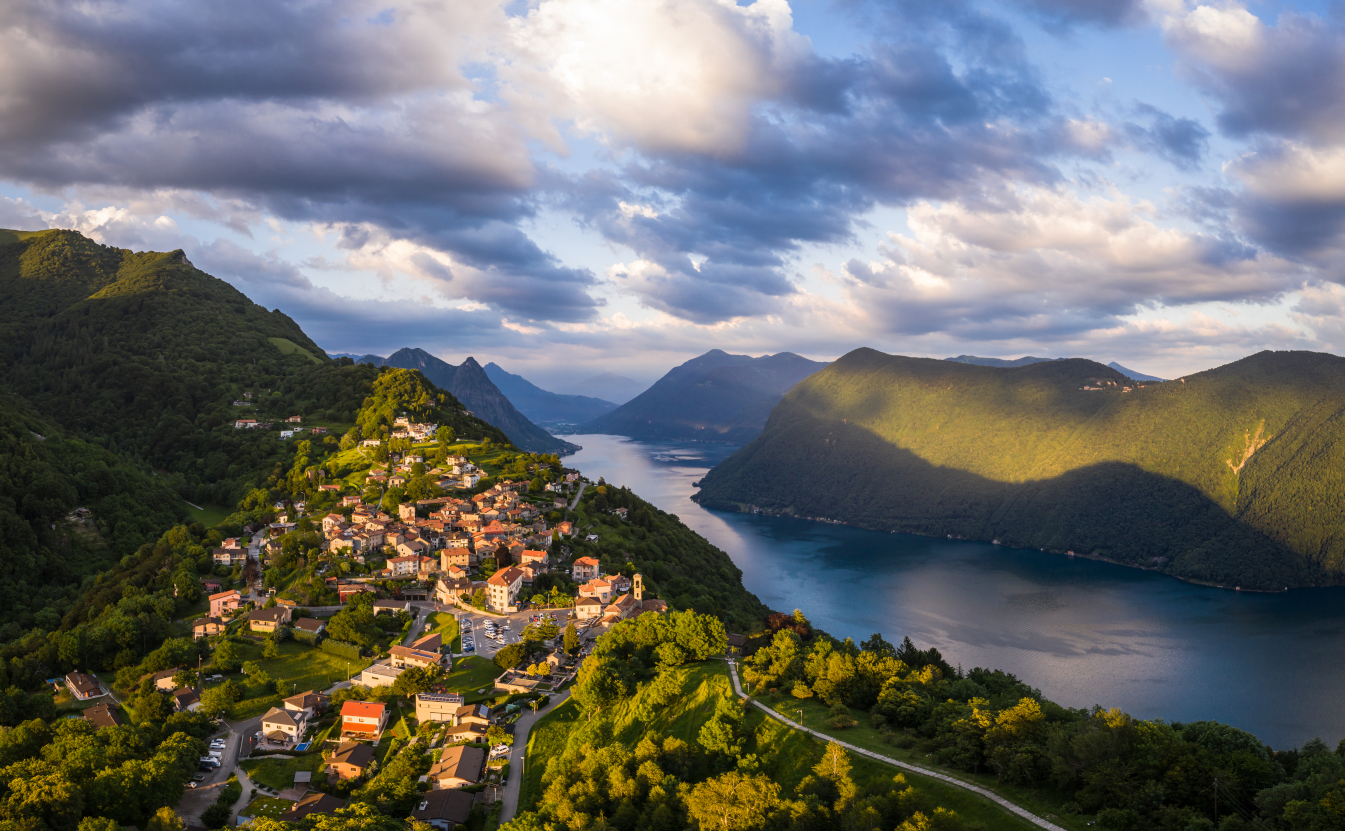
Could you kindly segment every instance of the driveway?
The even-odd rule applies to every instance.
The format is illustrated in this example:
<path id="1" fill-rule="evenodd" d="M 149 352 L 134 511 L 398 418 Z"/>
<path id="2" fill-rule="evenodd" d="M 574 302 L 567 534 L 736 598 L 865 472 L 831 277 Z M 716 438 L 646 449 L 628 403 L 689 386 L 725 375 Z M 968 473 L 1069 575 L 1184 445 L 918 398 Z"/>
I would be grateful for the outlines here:
<path id="1" fill-rule="evenodd" d="M 505 786 L 499 823 L 503 824 L 513 818 L 517 813 L 523 775 L 528 735 L 532 726 L 540 719 L 568 699 L 570 692 L 567 690 L 553 696 L 547 706 L 535 713 L 525 711 L 515 724 L 514 743 L 509 755 L 509 777 Z"/>
<path id="2" fill-rule="evenodd" d="M 244 788 L 241 803 L 234 806 L 235 812 L 246 805 L 246 798 L 251 786 L 246 780 L 246 773 L 236 766 L 240 758 L 245 758 L 251 750 L 255 733 L 260 727 L 262 716 L 257 716 L 247 720 L 234 723 L 224 722 L 225 729 L 229 731 L 226 735 L 226 746 L 222 754 L 222 765 L 211 772 L 203 774 L 206 780 L 196 788 L 187 790 L 177 808 L 177 814 L 189 823 L 198 823 L 204 810 L 215 802 L 230 776 L 236 773 Z"/>

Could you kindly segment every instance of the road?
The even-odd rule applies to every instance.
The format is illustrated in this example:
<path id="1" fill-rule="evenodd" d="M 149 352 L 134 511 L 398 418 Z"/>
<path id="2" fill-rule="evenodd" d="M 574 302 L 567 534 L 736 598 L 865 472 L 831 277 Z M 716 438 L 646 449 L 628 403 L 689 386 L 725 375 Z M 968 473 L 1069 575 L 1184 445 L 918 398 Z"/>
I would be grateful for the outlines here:
<path id="1" fill-rule="evenodd" d="M 575 511 L 582 495 L 588 483 L 581 482 L 580 486 L 574 498 L 569 506 L 569 511 Z"/>
<path id="2" fill-rule="evenodd" d="M 525 712 L 515 724 L 514 743 L 509 755 L 509 776 L 505 786 L 499 823 L 503 824 L 514 818 L 517 812 L 523 778 L 527 741 L 531 727 L 540 719 L 568 699 L 570 694 L 568 690 L 554 696 L 546 707 L 536 713 Z"/>
<path id="3" fill-rule="evenodd" d="M 986 789 L 925 767 L 905 762 L 849 744 L 837 738 L 811 729 L 797 723 L 756 700 L 750 702 L 772 718 L 791 728 L 808 733 L 825 742 L 834 742 L 853 753 L 925 776 L 930 777 L 972 792 L 989 799 L 1008 811 L 1047 831 L 1064 831 L 1066 830 L 1046 820 Z M 735 693 L 742 698 L 747 698 L 740 685 L 735 661 L 728 659 L 729 671 Z"/>

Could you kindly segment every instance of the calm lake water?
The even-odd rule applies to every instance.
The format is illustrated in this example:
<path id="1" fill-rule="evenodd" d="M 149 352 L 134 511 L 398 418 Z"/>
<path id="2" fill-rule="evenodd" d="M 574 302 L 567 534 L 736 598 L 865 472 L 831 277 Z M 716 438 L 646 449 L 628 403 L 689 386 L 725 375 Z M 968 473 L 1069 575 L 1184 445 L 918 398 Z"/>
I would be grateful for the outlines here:
<path id="1" fill-rule="evenodd" d="M 690 500 L 694 483 L 734 449 L 704 444 L 638 442 L 615 436 L 581 435 L 566 437 L 585 448 L 564 461 L 593 478 L 624 486 L 669 512 L 728 553 L 744 573 L 744 585 L 770 607 L 786 611 L 799 607 L 820 629 L 858 641 L 877 631 L 894 644 L 907 635 L 921 647 L 936 646 L 953 665 L 1003 668 L 1067 707 L 1116 706 L 1138 717 L 1185 721 L 1213 719 L 1249 730 L 1274 747 L 1287 749 L 1318 735 L 1334 746 L 1345 734 L 1345 589 L 1308 589 L 1270 595 L 1205 588 L 1136 569 L 989 544 L 877 532 L 807 521 L 706 511 Z"/>

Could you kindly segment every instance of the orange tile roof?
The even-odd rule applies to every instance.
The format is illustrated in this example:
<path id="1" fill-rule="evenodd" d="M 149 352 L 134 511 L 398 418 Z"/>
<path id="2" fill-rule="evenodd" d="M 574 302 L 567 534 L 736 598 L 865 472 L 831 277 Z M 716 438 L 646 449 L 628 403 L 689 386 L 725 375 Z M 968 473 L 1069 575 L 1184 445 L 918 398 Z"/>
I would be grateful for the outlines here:
<path id="1" fill-rule="evenodd" d="M 385 710 L 384 704 L 379 703 L 355 701 L 350 700 L 343 703 L 341 714 L 343 718 L 350 716 L 379 719 Z"/>

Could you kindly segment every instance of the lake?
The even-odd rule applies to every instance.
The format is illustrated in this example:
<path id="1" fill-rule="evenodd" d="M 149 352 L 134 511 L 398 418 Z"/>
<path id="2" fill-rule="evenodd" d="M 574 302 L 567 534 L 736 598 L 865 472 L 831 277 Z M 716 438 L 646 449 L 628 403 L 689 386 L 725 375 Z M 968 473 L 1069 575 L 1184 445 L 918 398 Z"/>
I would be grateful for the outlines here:
<path id="1" fill-rule="evenodd" d="M 1345 735 L 1345 660 L 1345 588 L 1306 589 L 1277 594 L 1241 593 L 1192 585 L 1159 574 L 1088 560 L 979 543 L 872 531 L 793 519 L 710 512 L 690 500 L 694 483 L 735 448 L 704 444 L 638 442 L 613 435 L 566 436 L 584 449 L 564 461 L 592 479 L 630 487 L 636 494 L 669 512 L 728 553 L 743 572 L 745 586 L 770 607 L 787 612 L 799 607 L 815 625 L 838 637 L 861 640 L 878 631 L 894 644 L 907 635 L 920 647 L 936 646 L 954 666 L 999 668 L 1014 674 L 1063 706 L 1117 706 L 1137 717 L 1180 721 L 1217 720 L 1248 730 L 1280 750 L 1321 735 L 1332 747 Z"/>

